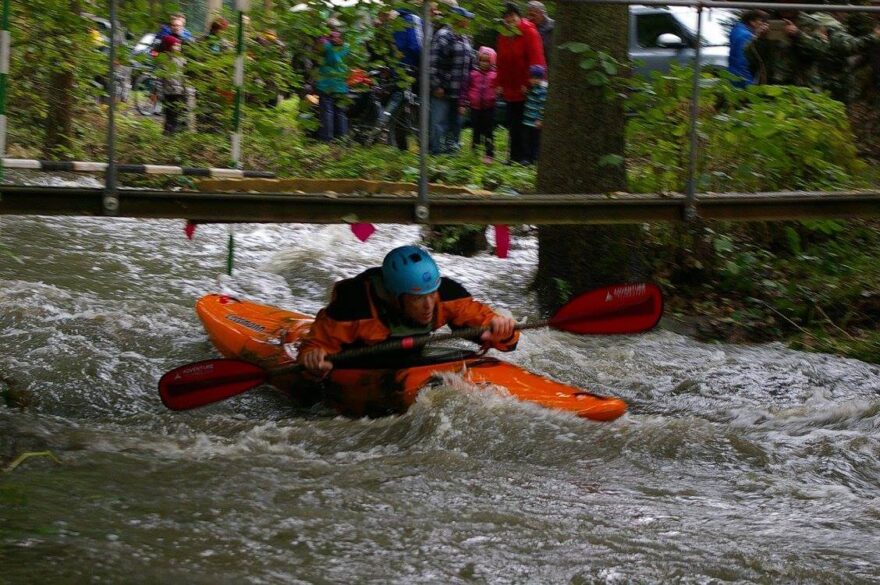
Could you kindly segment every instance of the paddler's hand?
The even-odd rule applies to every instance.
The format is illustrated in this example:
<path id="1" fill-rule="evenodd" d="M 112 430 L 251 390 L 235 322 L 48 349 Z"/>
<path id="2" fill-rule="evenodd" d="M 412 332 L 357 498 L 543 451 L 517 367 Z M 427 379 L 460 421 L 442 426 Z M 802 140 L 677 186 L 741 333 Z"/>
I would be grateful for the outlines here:
<path id="1" fill-rule="evenodd" d="M 513 318 L 497 315 L 489 322 L 489 330 L 484 332 L 481 336 L 481 340 L 486 343 L 499 343 L 509 340 L 514 334 L 516 323 Z"/>
<path id="2" fill-rule="evenodd" d="M 311 373 L 316 376 L 321 377 L 325 376 L 333 367 L 332 363 L 326 360 L 327 352 L 319 348 L 315 348 L 303 354 L 300 361 L 303 366 Z"/>

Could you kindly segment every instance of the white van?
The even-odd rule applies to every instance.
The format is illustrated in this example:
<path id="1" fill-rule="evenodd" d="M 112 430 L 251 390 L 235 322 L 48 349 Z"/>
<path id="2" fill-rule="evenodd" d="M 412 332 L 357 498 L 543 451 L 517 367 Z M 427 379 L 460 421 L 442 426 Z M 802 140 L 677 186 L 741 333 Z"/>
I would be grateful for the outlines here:
<path id="1" fill-rule="evenodd" d="M 693 66 L 697 37 L 697 10 L 690 7 L 667 7 L 634 5 L 630 7 L 629 32 L 629 56 L 635 63 L 635 71 L 639 74 L 648 74 L 653 71 L 667 71 L 672 64 L 683 66 Z M 738 19 L 738 14 L 733 9 L 703 9 L 702 22 L 701 67 L 707 69 L 726 69 L 729 55 L 729 30 Z"/>

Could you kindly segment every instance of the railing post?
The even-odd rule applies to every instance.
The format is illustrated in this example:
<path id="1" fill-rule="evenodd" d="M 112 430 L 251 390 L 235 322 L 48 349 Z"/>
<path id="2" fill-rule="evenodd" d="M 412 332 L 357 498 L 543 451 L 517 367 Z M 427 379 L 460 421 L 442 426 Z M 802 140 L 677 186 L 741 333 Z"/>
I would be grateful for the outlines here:
<path id="1" fill-rule="evenodd" d="M 0 15 L 0 183 L 4 178 L 4 170 L 3 159 L 5 155 L 7 120 L 6 112 L 8 76 L 10 63 L 10 53 L 11 41 L 9 28 L 10 24 L 10 0 L 2 0 L 2 15 Z"/>
<path id="2" fill-rule="evenodd" d="M 420 150 L 419 155 L 420 169 L 418 199 L 415 209 L 415 218 L 418 223 L 427 223 L 430 216 L 428 193 L 428 170 L 430 103 L 430 54 L 432 35 L 431 10 L 431 2 L 425 1 L 422 7 L 422 24 L 423 28 L 422 43 L 422 48 L 420 56 L 420 74 L 419 87 L 420 105 L 419 116 Z"/>
<path id="3" fill-rule="evenodd" d="M 116 93 L 116 62 L 117 16 L 117 0 L 109 0 L 110 26 L 109 64 L 108 77 L 106 85 L 108 100 L 107 151 L 107 167 L 105 175 L 105 191 L 103 199 L 103 211 L 105 215 L 116 216 L 119 211 L 119 203 L 117 185 L 117 173 L 115 155 L 115 115 Z"/>
<path id="4" fill-rule="evenodd" d="M 698 145 L 698 126 L 701 65 L 702 27 L 703 5 L 697 5 L 697 26 L 696 35 L 697 39 L 694 58 L 693 75 L 690 115 L 689 162 L 686 190 L 686 202 L 684 212 L 684 218 L 687 222 L 697 219 L 696 192 L 696 180 Z"/>

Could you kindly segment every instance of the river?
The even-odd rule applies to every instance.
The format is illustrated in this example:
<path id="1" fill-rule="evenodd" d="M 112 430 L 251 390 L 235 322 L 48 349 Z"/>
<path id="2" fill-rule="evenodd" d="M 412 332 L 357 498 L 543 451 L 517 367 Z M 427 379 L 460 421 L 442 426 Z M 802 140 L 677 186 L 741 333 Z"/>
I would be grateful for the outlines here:
<path id="1" fill-rule="evenodd" d="M 529 331 L 509 359 L 546 375 L 628 400 L 631 412 L 613 423 L 589 422 L 458 383 L 425 391 L 406 415 L 367 421 L 294 411 L 277 392 L 262 388 L 194 412 L 170 412 L 160 404 L 155 385 L 162 373 L 180 364 L 216 356 L 192 309 L 199 295 L 219 291 L 313 313 L 324 303 L 331 282 L 378 263 L 390 247 L 418 240 L 417 227 L 384 226 L 364 245 L 345 226 L 235 225 L 235 274 L 224 275 L 228 227 L 200 225 L 192 242 L 184 238 L 182 221 L 8 216 L 0 220 L 0 392 L 17 399 L 0 401 L 0 465 L 6 466 L 22 453 L 48 451 L 55 457 L 35 456 L 0 476 L 0 583 L 245 583 L 523 583 L 879 583 L 880 573 L 880 367 L 853 360 L 789 350 L 779 344 L 749 346 L 704 344 L 663 329 L 636 336 L 577 337 L 559 332 Z M 521 316 L 537 317 L 528 287 L 538 257 L 534 238 L 519 237 L 509 259 L 437 256 L 443 272 L 462 281 L 474 295 Z"/>

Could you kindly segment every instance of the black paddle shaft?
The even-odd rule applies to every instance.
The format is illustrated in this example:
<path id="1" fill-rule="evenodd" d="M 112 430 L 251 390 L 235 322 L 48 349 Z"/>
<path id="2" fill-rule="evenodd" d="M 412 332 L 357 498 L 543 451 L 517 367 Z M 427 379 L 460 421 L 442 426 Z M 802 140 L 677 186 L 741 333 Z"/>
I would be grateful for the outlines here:
<path id="1" fill-rule="evenodd" d="M 474 338 L 489 330 L 486 326 L 462 328 L 445 334 L 413 336 L 381 342 L 377 344 L 349 350 L 326 356 L 326 360 L 332 362 L 342 362 L 373 355 L 397 351 L 414 349 L 437 343 L 454 339 L 469 339 Z M 516 324 L 515 331 L 540 328 L 550 325 L 549 319 L 538 322 L 527 324 Z M 298 371 L 305 368 L 300 364 L 294 364 L 270 371 L 274 375 L 283 374 Z"/>

